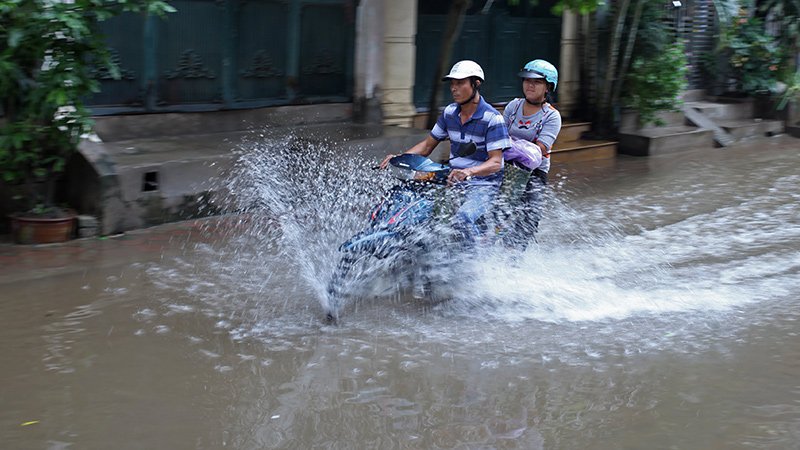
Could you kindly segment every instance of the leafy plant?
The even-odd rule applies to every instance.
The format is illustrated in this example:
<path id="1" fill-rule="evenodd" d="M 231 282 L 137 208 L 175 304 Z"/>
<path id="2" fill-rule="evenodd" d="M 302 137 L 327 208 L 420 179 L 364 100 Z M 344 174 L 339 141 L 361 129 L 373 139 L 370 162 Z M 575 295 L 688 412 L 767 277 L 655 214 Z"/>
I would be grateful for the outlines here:
<path id="1" fill-rule="evenodd" d="M 680 105 L 679 94 L 687 88 L 686 76 L 688 68 L 683 42 L 677 42 L 666 47 L 662 52 L 649 56 L 642 56 L 635 59 L 626 80 L 626 93 L 624 100 L 625 104 L 638 111 L 641 126 L 651 123 L 661 125 L 662 121 L 656 116 L 656 112 L 674 110 Z"/>
<path id="2" fill-rule="evenodd" d="M 779 25 L 778 30 L 778 37 L 785 47 L 789 49 L 791 54 L 796 54 L 800 45 L 800 0 L 766 0 L 760 3 L 759 10 L 763 13 L 772 15 L 774 21 Z"/>
<path id="3" fill-rule="evenodd" d="M 747 10 L 742 10 L 737 18 L 734 18 L 728 26 L 724 28 L 720 36 L 720 49 L 727 54 L 732 77 L 736 80 L 736 90 L 749 95 L 756 93 L 767 93 L 773 90 L 780 76 L 779 70 L 783 66 L 784 58 L 784 52 L 776 37 L 767 34 L 762 20 L 755 17 L 748 17 Z"/>
<path id="4" fill-rule="evenodd" d="M 95 78 L 97 67 L 105 67 L 115 77 L 119 78 L 119 71 L 112 61 L 103 37 L 96 32 L 96 24 L 125 12 L 143 12 L 160 15 L 176 10 L 161 0 L 0 0 L 0 103 L 4 117 L 0 129 L 0 181 L 10 184 L 24 183 L 32 188 L 27 200 L 29 210 L 40 204 L 52 205 L 55 179 L 63 170 L 68 159 L 76 152 L 81 136 L 90 131 L 93 122 L 83 100 L 99 90 L 99 82 Z"/>
<path id="5" fill-rule="evenodd" d="M 790 101 L 795 100 L 800 100 L 800 72 L 796 72 L 787 87 L 782 96 L 777 106 L 777 109 L 781 110 L 785 108 Z"/>

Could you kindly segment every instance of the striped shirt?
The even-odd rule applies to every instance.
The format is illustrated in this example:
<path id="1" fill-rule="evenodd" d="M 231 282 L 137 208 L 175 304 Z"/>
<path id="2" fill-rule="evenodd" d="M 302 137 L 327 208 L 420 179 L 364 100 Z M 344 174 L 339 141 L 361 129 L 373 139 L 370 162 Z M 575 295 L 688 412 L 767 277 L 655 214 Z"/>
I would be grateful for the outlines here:
<path id="1" fill-rule="evenodd" d="M 431 132 L 431 136 L 438 141 L 449 139 L 451 143 L 450 162 L 451 167 L 455 169 L 464 169 L 477 166 L 489 159 L 488 150 L 503 150 L 511 146 L 510 138 L 502 115 L 484 100 L 481 95 L 476 111 L 466 123 L 462 124 L 460 117 L 461 105 L 453 103 L 446 107 Z M 502 165 L 500 170 L 487 176 L 474 176 L 470 183 L 476 185 L 492 185 L 499 186 L 503 178 L 503 170 Z M 460 148 L 471 142 L 475 143 L 477 149 L 474 154 L 457 158 Z"/>

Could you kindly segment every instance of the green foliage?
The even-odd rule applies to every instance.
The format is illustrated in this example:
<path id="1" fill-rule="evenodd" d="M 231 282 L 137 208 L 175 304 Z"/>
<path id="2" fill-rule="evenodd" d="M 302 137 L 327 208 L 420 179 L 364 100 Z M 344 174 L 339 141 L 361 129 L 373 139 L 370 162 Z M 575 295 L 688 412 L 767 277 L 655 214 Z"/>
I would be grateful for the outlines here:
<path id="1" fill-rule="evenodd" d="M 736 81 L 736 90 L 749 95 L 761 93 L 767 93 L 774 89 L 776 83 L 780 77 L 779 69 L 783 67 L 784 57 L 784 51 L 776 38 L 767 34 L 762 21 L 758 18 L 748 17 L 746 11 L 742 10 L 739 16 L 732 20 L 729 26 L 723 29 L 720 36 L 719 49 L 724 52 L 727 57 L 731 75 Z"/>
<path id="2" fill-rule="evenodd" d="M 800 72 L 796 72 L 790 80 L 786 90 L 781 97 L 779 104 L 777 105 L 777 109 L 781 110 L 785 108 L 788 103 L 793 100 L 800 100 Z"/>
<path id="3" fill-rule="evenodd" d="M 555 15 L 559 15 L 566 11 L 571 11 L 580 14 L 587 14 L 595 11 L 606 4 L 605 0 L 560 0 L 551 10 Z"/>
<path id="4" fill-rule="evenodd" d="M 642 0 L 644 3 L 641 18 L 637 32 L 634 50 L 634 57 L 650 55 L 661 52 L 675 40 L 664 19 L 665 11 L 663 2 L 659 0 Z"/>
<path id="5" fill-rule="evenodd" d="M 90 131 L 92 122 L 83 100 L 99 89 L 99 82 L 93 77 L 97 66 L 106 67 L 112 74 L 120 72 L 112 62 L 103 37 L 94 32 L 96 23 L 126 12 L 143 12 L 160 15 L 176 10 L 161 0 L 0 0 L 0 100 L 4 117 L 0 131 L 0 180 L 9 183 L 50 181 L 63 170 L 68 159 L 75 151 L 82 135 Z M 53 199 L 28 199 L 31 204 Z"/>
<path id="6" fill-rule="evenodd" d="M 791 49 L 795 52 L 800 48 L 800 0 L 764 0 L 759 9 L 765 14 L 771 13 L 775 20 L 779 25 L 779 38 L 785 47 Z"/>
<path id="7" fill-rule="evenodd" d="M 626 80 L 626 87 L 624 101 L 626 105 L 631 107 L 638 111 L 640 119 L 640 125 L 644 126 L 649 123 L 661 124 L 655 113 L 661 111 L 675 110 L 680 104 L 679 95 L 687 86 L 686 76 L 688 68 L 683 43 L 679 42 L 668 46 L 661 52 L 646 56 L 642 56 L 635 58 Z"/>

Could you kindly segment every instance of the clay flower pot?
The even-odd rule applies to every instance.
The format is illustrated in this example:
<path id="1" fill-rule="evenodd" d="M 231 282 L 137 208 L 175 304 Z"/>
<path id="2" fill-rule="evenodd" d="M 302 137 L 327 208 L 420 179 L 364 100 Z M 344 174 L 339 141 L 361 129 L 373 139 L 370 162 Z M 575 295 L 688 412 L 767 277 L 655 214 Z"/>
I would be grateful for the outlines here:
<path id="1" fill-rule="evenodd" d="M 15 242 L 19 244 L 40 244 L 64 242 L 73 238 L 77 216 L 75 212 L 71 210 L 67 210 L 56 218 L 29 216 L 22 214 L 15 214 L 10 216 L 11 220 L 11 230 Z"/>

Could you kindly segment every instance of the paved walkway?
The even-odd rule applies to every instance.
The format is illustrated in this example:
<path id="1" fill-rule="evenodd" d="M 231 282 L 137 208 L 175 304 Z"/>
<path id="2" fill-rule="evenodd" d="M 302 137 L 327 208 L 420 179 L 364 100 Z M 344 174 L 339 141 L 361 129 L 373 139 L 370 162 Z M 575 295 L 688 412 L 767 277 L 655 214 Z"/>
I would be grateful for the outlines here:
<path id="1" fill-rule="evenodd" d="M 123 265 L 159 257 L 167 247 L 180 246 L 190 240 L 194 242 L 213 242 L 233 229 L 247 223 L 247 216 L 235 215 L 227 215 L 173 223 L 137 230 L 114 236 L 79 239 L 60 244 L 32 245 L 15 245 L 8 243 L 0 243 L 0 284 L 25 281 L 51 276 L 84 271 L 99 267 L 110 267 Z"/>

